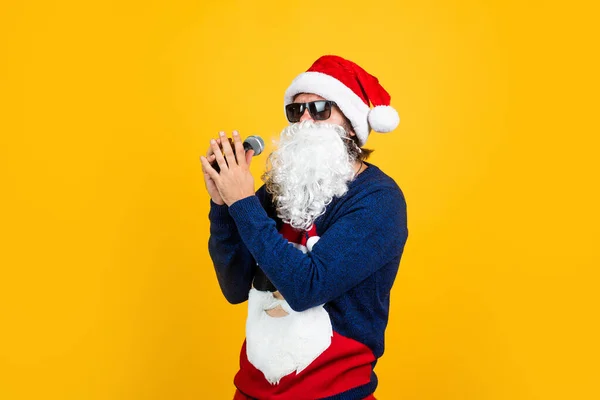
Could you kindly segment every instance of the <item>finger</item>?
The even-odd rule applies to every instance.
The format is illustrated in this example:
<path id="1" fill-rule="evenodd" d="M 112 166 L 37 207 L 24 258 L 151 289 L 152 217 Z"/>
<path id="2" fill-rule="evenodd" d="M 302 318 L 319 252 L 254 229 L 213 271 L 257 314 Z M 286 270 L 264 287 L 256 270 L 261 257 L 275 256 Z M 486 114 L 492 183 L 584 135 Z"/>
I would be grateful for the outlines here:
<path id="1" fill-rule="evenodd" d="M 245 153 L 246 166 L 249 168 L 254 155 L 254 151 L 255 150 L 251 149 L 249 151 Z"/>
<path id="2" fill-rule="evenodd" d="M 238 164 L 242 167 L 247 167 L 247 165 L 244 147 L 238 131 L 233 131 L 233 138 L 235 149 L 236 159 L 238 160 Z"/>
<path id="3" fill-rule="evenodd" d="M 211 166 L 207 158 L 203 156 L 202 155 L 200 159 L 202 166 L 203 172 L 216 182 L 219 178 L 219 173 L 217 173 L 215 169 Z"/>
<path id="4" fill-rule="evenodd" d="M 211 166 L 218 173 L 219 173 L 219 169 L 217 167 L 218 164 L 216 160 L 216 155 L 214 154 L 210 155 L 212 156 L 207 157 L 207 159 L 209 162 Z"/>
<path id="5" fill-rule="evenodd" d="M 210 164 L 210 158 L 208 158 L 206 157 L 201 155 L 199 158 L 200 164 L 201 164 L 201 168 L 202 172 L 206 175 L 208 175 L 207 169 L 205 167 L 203 161 L 203 159 L 207 159 L 208 162 L 209 160 L 209 166 Z M 214 157 L 214 155 L 210 156 L 213 157 Z M 212 168 L 212 165 L 211 166 Z"/>
<path id="6" fill-rule="evenodd" d="M 225 158 L 229 166 L 232 166 L 237 164 L 233 150 L 229 141 L 226 137 L 224 132 L 220 132 L 221 144 Z"/>
<path id="7" fill-rule="evenodd" d="M 215 163 L 216 156 L 212 153 L 212 149 L 211 147 L 210 154 L 206 153 L 208 154 L 203 157 L 207 158 L 208 162 L 213 166 L 217 163 Z M 202 155 L 201 157 L 200 155 L 200 161 L 201 159 Z"/>
<path id="8" fill-rule="evenodd" d="M 202 163 L 202 157 L 201 155 L 200 159 L 202 170 L 203 173 L 206 180 L 211 180 L 210 176 L 208 172 Z M 207 160 L 212 168 L 214 169 L 213 163 L 215 156 L 213 155 L 209 156 L 211 157 L 206 157 Z"/>
<path id="9" fill-rule="evenodd" d="M 215 153 L 213 153 L 212 145 L 210 145 L 206 153 L 206 156 L 207 158 Z M 216 139 L 218 145 L 220 145 L 220 139 Z M 210 159 L 209 162 L 212 162 Z"/>
<path id="10" fill-rule="evenodd" d="M 222 171 L 228 168 L 227 163 L 219 146 L 219 145 L 216 140 L 212 139 L 211 140 L 211 146 L 217 163 L 221 171 Z"/>

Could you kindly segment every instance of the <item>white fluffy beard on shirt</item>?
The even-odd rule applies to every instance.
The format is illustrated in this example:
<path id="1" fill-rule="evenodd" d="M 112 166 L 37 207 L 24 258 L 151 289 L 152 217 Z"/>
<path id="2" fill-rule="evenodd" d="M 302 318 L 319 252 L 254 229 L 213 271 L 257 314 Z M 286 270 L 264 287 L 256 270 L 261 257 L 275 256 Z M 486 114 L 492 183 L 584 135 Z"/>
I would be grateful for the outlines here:
<path id="1" fill-rule="evenodd" d="M 308 121 L 289 125 L 282 131 L 277 149 L 269 156 L 267 172 L 262 176 L 268 191 L 273 195 L 279 217 L 293 227 L 299 229 L 309 229 L 315 219 L 324 213 L 326 207 L 333 199 L 346 193 L 348 185 L 354 174 L 353 164 L 357 160 L 350 156 L 345 141 L 353 145 L 344 128 L 338 125 Z"/>
<path id="2" fill-rule="evenodd" d="M 330 346 L 333 333 L 331 322 L 328 314 L 322 305 L 300 312 L 293 311 L 286 301 L 275 299 L 269 291 L 259 291 L 253 288 L 249 292 L 248 307 L 248 316 L 246 324 L 246 355 L 251 364 L 263 373 L 268 382 L 275 385 L 285 376 L 293 372 L 299 373 L 309 365 Z M 279 305 L 289 314 L 283 317 L 271 317 L 265 311 L 273 308 Z"/>

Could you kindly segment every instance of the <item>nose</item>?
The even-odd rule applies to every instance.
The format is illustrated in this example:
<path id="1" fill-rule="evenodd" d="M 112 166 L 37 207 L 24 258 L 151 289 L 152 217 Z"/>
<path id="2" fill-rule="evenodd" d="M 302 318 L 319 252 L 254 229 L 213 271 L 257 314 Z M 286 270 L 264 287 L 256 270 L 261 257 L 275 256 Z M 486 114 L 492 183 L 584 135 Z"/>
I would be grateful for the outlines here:
<path id="1" fill-rule="evenodd" d="M 307 120 L 312 121 L 313 119 L 308 110 L 308 108 L 307 107 L 304 111 L 304 112 L 299 121 L 300 122 L 305 121 Z"/>

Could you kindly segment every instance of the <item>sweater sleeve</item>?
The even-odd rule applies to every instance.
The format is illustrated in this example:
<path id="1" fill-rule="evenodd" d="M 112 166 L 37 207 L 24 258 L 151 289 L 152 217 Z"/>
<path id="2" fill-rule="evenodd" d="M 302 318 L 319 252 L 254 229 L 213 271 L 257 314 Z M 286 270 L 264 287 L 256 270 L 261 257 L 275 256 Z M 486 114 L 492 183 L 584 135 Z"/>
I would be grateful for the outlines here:
<path id="1" fill-rule="evenodd" d="M 300 311 L 322 304 L 334 299 L 358 284 L 380 268 L 401 255 L 407 238 L 406 215 L 406 204 L 399 189 L 381 185 L 352 202 L 329 228 L 323 234 L 310 253 L 305 254 L 291 245 L 278 233 L 274 221 L 267 216 L 259 201 L 255 196 L 246 198 L 232 204 L 229 209 L 231 216 L 235 221 L 242 239 L 255 260 L 271 281 L 282 294 L 292 309 Z"/>
<path id="2" fill-rule="evenodd" d="M 240 237 L 234 219 L 230 216 L 227 205 L 218 205 L 211 201 L 209 216 L 210 224 L 210 235 L 208 243 L 209 253 L 213 262 L 216 274 L 222 293 L 230 303 L 237 304 L 247 300 L 254 272 L 255 261 Z"/>
<path id="3" fill-rule="evenodd" d="M 213 262 L 216 274 L 222 293 L 229 302 L 233 304 L 243 303 L 247 299 L 255 272 L 256 262 L 240 235 L 235 221 L 230 214 L 228 206 L 215 204 L 211 199 L 209 212 L 210 234 L 208 245 L 209 253 Z M 255 197 L 263 211 L 268 210 L 272 213 L 272 201 L 264 185 L 258 189 Z"/>

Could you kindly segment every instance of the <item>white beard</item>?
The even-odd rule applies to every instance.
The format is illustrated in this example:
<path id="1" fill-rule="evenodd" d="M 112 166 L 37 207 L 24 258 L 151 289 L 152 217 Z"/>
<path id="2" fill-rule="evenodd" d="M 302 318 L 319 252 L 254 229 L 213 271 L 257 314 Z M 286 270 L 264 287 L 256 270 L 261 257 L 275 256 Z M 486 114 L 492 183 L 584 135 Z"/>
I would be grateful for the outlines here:
<path id="1" fill-rule="evenodd" d="M 283 221 L 298 229 L 309 229 L 315 219 L 324 213 L 326 207 L 333 199 L 346 193 L 348 185 L 354 174 L 353 161 L 349 155 L 343 140 L 350 140 L 341 126 L 330 124 L 306 121 L 288 126 L 282 131 L 278 149 L 269 156 L 270 166 L 264 176 L 265 182 L 276 203 L 278 215 Z"/>
<path id="2" fill-rule="evenodd" d="M 322 306 L 317 306 L 302 312 L 296 312 L 290 308 L 286 301 L 275 299 L 271 292 L 259 291 L 253 288 L 249 292 L 248 309 L 248 316 L 246 324 L 246 351 L 249 362 L 262 372 L 270 384 L 278 384 L 281 378 L 295 371 L 299 373 L 312 362 L 330 346 L 333 333 L 330 319 L 328 314 Z M 279 304 L 289 315 L 279 318 L 269 316 L 265 310 L 274 309 Z"/>

